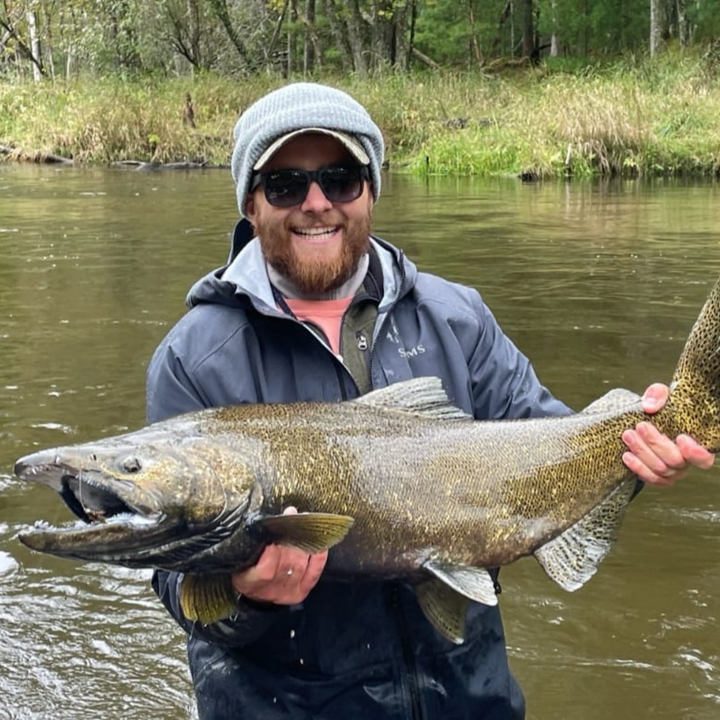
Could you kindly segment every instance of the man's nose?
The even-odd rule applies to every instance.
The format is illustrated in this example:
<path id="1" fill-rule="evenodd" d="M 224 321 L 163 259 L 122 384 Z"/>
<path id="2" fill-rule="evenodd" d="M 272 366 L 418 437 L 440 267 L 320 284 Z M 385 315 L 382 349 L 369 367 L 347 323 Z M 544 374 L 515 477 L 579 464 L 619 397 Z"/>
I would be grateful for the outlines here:
<path id="1" fill-rule="evenodd" d="M 328 210 L 332 208 L 332 203 L 328 200 L 317 182 L 312 181 L 308 190 L 307 196 L 301 207 L 302 210 L 308 212 L 319 212 Z"/>

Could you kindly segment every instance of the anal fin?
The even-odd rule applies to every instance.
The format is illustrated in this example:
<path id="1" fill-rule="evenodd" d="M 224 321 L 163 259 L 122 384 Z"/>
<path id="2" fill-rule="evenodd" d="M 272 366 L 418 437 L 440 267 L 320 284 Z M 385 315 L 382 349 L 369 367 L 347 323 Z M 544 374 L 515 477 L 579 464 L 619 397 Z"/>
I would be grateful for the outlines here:
<path id="1" fill-rule="evenodd" d="M 534 555 L 550 578 L 566 590 L 571 591 L 577 590 L 595 574 L 598 565 L 611 549 L 628 504 L 635 491 L 636 479 L 632 477 L 621 484 L 581 519 L 558 536 L 536 550 Z"/>
<path id="2" fill-rule="evenodd" d="M 456 644 L 462 644 L 464 640 L 465 619 L 470 601 L 437 578 L 432 578 L 417 585 L 415 589 L 419 603 L 425 615 L 438 632 Z"/>
<path id="3" fill-rule="evenodd" d="M 423 563 L 423 568 L 434 576 L 416 586 L 416 592 L 421 608 L 428 619 L 439 632 L 454 643 L 461 644 L 464 640 L 464 628 L 468 605 L 471 600 L 488 605 L 497 605 L 497 600 L 494 582 L 486 569 L 434 560 Z"/>

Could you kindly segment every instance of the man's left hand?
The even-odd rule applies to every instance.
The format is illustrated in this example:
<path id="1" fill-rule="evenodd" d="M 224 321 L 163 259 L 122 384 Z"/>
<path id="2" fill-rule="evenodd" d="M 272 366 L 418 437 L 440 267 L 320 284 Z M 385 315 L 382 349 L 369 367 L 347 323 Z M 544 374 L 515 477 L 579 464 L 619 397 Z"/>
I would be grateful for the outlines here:
<path id="1" fill-rule="evenodd" d="M 671 486 L 684 475 L 691 465 L 706 470 L 713 465 L 715 456 L 697 443 L 689 435 L 679 435 L 675 441 L 662 434 L 649 422 L 640 422 L 634 430 L 626 430 L 621 437 L 630 451 L 623 454 L 623 460 L 627 467 L 643 481 L 656 486 Z M 642 398 L 642 410 L 650 415 L 658 412 L 665 404 L 669 395 L 669 387 L 663 384 L 652 384 L 645 392 Z"/>

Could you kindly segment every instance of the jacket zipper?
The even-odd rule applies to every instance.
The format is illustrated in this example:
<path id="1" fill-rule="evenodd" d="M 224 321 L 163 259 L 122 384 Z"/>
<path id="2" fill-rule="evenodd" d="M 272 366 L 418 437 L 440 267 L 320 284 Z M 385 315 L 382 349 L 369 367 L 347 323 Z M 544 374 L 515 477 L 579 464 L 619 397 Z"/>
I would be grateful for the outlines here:
<path id="1" fill-rule="evenodd" d="M 321 344 L 333 357 L 335 361 L 335 368 L 340 390 L 341 398 L 344 401 L 348 399 L 348 394 L 342 370 L 345 370 L 346 374 L 352 378 L 351 374 L 344 364 L 342 357 L 335 353 L 328 343 L 306 323 L 299 320 L 292 314 L 279 315 L 282 318 L 295 323 L 300 326 L 313 337 L 315 341 Z"/>
<path id="2" fill-rule="evenodd" d="M 423 716 L 420 698 L 420 693 L 415 660 L 411 645 L 409 630 L 402 608 L 398 584 L 394 583 L 390 587 L 391 604 L 397 619 L 400 632 L 404 673 L 410 698 L 410 715 L 413 720 L 422 720 Z"/>

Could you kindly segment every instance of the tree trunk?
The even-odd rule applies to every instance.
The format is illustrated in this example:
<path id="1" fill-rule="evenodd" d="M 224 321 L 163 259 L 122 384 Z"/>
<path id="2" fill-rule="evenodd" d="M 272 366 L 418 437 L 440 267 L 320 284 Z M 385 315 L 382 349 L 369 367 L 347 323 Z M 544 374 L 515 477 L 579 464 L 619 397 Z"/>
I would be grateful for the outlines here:
<path id="1" fill-rule="evenodd" d="M 491 46 L 491 55 L 497 55 L 501 54 L 503 45 L 502 39 L 503 33 L 503 28 L 506 21 L 512 14 L 512 0 L 506 0 L 506 3 L 499 17 L 497 34 Z M 513 47 L 513 43 L 511 43 L 511 47 Z"/>
<path id="2" fill-rule="evenodd" d="M 650 56 L 653 57 L 658 51 L 661 45 L 662 32 L 661 11 L 661 4 L 662 0 L 650 0 Z"/>
<path id="3" fill-rule="evenodd" d="M 49 8 L 47 3 L 43 0 L 42 5 L 44 28 L 45 26 L 45 49 L 46 65 L 49 69 L 50 77 L 54 79 L 55 75 L 54 50 L 51 9 Z"/>
<path id="4" fill-rule="evenodd" d="M 295 34 L 291 31 L 289 31 L 287 37 L 287 59 L 285 71 L 285 77 L 289 78 L 294 69 L 295 63 L 296 41 Z M 297 13 L 295 0 L 293 0 L 290 5 L 290 20 L 293 24 L 297 19 Z"/>
<path id="5" fill-rule="evenodd" d="M 33 69 L 33 75 L 36 81 L 45 74 L 41 56 L 33 52 L 32 46 L 36 40 L 38 53 L 40 48 L 35 21 L 35 17 L 34 13 L 28 12 L 26 17 L 30 26 L 31 20 L 27 16 L 32 15 L 33 30 L 31 32 L 31 48 L 26 44 L 19 35 L 9 17 L 4 21 L 0 15 L 0 29 L 4 30 L 14 42 L 16 50 L 15 55 L 16 64 L 20 69 L 20 55 L 27 59 L 32 63 Z M 33 40 L 32 34 L 34 33 L 35 39 Z"/>
<path id="6" fill-rule="evenodd" d="M 305 13 L 298 8 L 297 0 L 293 0 L 292 5 L 293 17 L 301 20 L 304 27 L 303 50 L 303 59 L 302 64 L 304 77 L 311 73 L 314 67 L 320 68 L 322 64 L 322 53 L 319 39 L 315 30 L 315 0 L 306 0 L 305 5 Z"/>
<path id="7" fill-rule="evenodd" d="M 475 63 L 478 67 L 482 67 L 484 63 L 483 57 L 479 45 L 476 29 L 473 5 L 473 0 L 468 0 L 468 19 L 470 27 L 471 39 L 471 45 Z"/>
<path id="8" fill-rule="evenodd" d="M 316 4 L 315 0 L 306 0 L 305 9 L 305 16 L 304 20 L 305 24 L 304 53 L 303 61 L 305 76 L 313 71 L 316 61 L 320 59 L 320 55 L 317 38 L 314 31 Z"/>
<path id="9" fill-rule="evenodd" d="M 515 0 L 509 0 L 508 7 L 509 5 L 510 31 L 511 40 L 510 43 L 510 56 L 514 58 L 516 45 L 515 40 L 515 11 L 516 5 Z"/>
<path id="10" fill-rule="evenodd" d="M 321 0 L 330 29 L 331 35 L 338 53 L 343 72 L 347 74 L 352 71 L 353 65 L 352 58 L 347 39 L 342 26 L 338 19 L 334 2 L 334 0 Z"/>
<path id="11" fill-rule="evenodd" d="M 37 59 L 41 59 L 41 54 L 40 41 L 37 28 L 37 19 L 34 11 L 27 11 L 26 16 L 30 41 L 30 47 L 33 57 Z M 38 63 L 33 63 L 33 78 L 36 83 L 42 79 L 42 75 Z"/>
<path id="12" fill-rule="evenodd" d="M 406 72 L 408 68 L 409 49 L 408 48 L 408 29 L 409 23 L 414 7 L 414 0 L 409 0 L 395 10 L 393 29 L 393 65 L 395 69 L 401 72 Z"/>
<path id="13" fill-rule="evenodd" d="M 390 41 L 392 17 L 393 12 L 392 7 L 388 7 L 388 3 L 383 0 L 373 0 L 372 5 L 372 11 L 370 25 L 371 37 L 370 42 L 371 56 L 371 60 L 370 64 L 371 68 L 376 70 L 392 64 L 393 60 Z"/>
<path id="14" fill-rule="evenodd" d="M 201 31 L 200 11 L 198 0 L 187 0 L 187 5 L 189 41 L 192 55 L 194 59 L 193 66 L 198 67 L 202 67 L 201 49 L 200 45 Z"/>
<path id="15" fill-rule="evenodd" d="M 363 41 L 362 25 L 363 23 L 358 4 L 358 0 L 350 0 L 347 8 L 349 11 L 346 23 L 347 23 L 348 38 L 353 61 L 354 70 L 360 78 L 366 78 L 368 74 L 368 67 L 365 59 Z"/>
<path id="16" fill-rule="evenodd" d="M 290 0 L 285 0 L 281 13 L 278 19 L 270 42 L 265 52 L 265 60 L 267 65 L 272 64 L 272 57 L 279 39 L 282 27 L 290 2 Z"/>
<path id="17" fill-rule="evenodd" d="M 528 58 L 533 58 L 535 51 L 534 24 L 534 15 L 533 0 L 523 0 L 522 16 L 523 28 L 522 51 L 523 57 Z"/>
<path id="18" fill-rule="evenodd" d="M 684 47 L 688 45 L 690 40 L 689 25 L 686 8 L 686 0 L 676 0 L 676 9 L 678 25 L 678 38 L 681 46 Z"/>
<path id="19" fill-rule="evenodd" d="M 210 5 L 215 15 L 222 25 L 229 39 L 236 50 L 241 60 L 244 69 L 252 67 L 253 63 L 250 63 L 249 54 L 232 23 L 227 6 L 227 0 L 210 0 Z"/>

